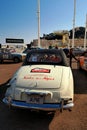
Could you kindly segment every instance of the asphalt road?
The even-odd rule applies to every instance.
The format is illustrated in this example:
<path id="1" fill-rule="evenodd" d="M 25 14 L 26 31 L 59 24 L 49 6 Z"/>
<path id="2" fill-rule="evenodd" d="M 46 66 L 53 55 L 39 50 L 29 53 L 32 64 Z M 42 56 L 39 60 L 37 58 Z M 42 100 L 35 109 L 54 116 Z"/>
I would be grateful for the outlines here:
<path id="1" fill-rule="evenodd" d="M 21 64 L 5 64 L 7 63 L 0 65 L 0 103 L 0 130 L 87 130 L 87 72 L 81 71 L 78 70 L 76 64 L 77 63 L 73 63 L 73 69 L 72 69 L 75 83 L 74 96 L 74 101 L 75 105 L 72 110 L 73 111 L 64 110 L 63 113 L 59 113 L 61 112 L 58 110 L 55 112 L 36 112 L 28 110 L 23 110 L 19 109 L 11 110 L 2 102 L 6 89 L 5 83 L 10 79 L 13 74 Z"/>

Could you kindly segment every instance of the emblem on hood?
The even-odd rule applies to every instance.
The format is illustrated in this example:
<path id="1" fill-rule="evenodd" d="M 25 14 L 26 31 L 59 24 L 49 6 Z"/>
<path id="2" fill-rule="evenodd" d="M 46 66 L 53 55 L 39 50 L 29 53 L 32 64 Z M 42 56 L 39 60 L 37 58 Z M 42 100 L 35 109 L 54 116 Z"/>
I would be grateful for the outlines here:
<path id="1" fill-rule="evenodd" d="M 30 71 L 33 73 L 50 73 L 50 69 L 40 68 L 35 68 Z"/>

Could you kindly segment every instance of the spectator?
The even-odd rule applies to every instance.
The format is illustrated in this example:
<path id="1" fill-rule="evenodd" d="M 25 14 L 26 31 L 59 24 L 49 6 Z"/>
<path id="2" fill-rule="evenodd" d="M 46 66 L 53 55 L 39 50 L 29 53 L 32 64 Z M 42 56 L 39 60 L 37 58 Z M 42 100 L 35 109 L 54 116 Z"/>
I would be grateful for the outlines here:
<path id="1" fill-rule="evenodd" d="M 8 44 L 6 48 L 9 48 L 9 46 Z"/>
<path id="2" fill-rule="evenodd" d="M 56 44 L 55 49 L 58 49 L 58 45 L 57 46 Z"/>
<path id="3" fill-rule="evenodd" d="M 73 57 L 77 62 L 78 60 L 73 53 L 73 48 L 70 48 L 69 53 L 70 63 L 70 67 L 72 67 L 72 61 Z"/>
<path id="4" fill-rule="evenodd" d="M 49 49 L 52 49 L 52 45 L 49 45 Z"/>
<path id="5" fill-rule="evenodd" d="M 48 56 L 49 55 L 45 54 L 42 60 L 43 61 L 48 61 L 49 59 L 48 60 Z"/>

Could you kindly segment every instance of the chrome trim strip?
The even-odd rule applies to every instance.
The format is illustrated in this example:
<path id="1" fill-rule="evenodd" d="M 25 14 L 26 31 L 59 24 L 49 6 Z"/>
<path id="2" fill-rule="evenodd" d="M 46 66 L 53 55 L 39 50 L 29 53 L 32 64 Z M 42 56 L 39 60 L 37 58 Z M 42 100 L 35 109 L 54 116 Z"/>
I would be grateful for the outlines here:
<path id="1" fill-rule="evenodd" d="M 31 109 L 45 110 L 48 109 L 46 110 L 55 109 L 53 110 L 57 109 L 61 109 L 61 104 L 31 104 L 24 102 L 17 101 L 13 101 L 9 104 L 9 103 L 5 97 L 3 100 L 3 101 L 5 104 L 13 106 L 14 107 L 26 108 Z M 64 110 L 65 109 L 73 107 L 75 105 L 72 103 L 68 103 L 70 104 L 63 105 Z"/>

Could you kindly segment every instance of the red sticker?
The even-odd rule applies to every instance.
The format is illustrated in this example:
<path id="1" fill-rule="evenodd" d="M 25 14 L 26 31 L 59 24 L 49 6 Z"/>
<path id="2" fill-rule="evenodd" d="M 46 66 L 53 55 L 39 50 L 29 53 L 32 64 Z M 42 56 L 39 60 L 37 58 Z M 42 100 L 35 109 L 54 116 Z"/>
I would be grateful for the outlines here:
<path id="1" fill-rule="evenodd" d="M 50 73 L 50 69 L 39 68 L 35 68 L 30 71 L 33 73 Z"/>

